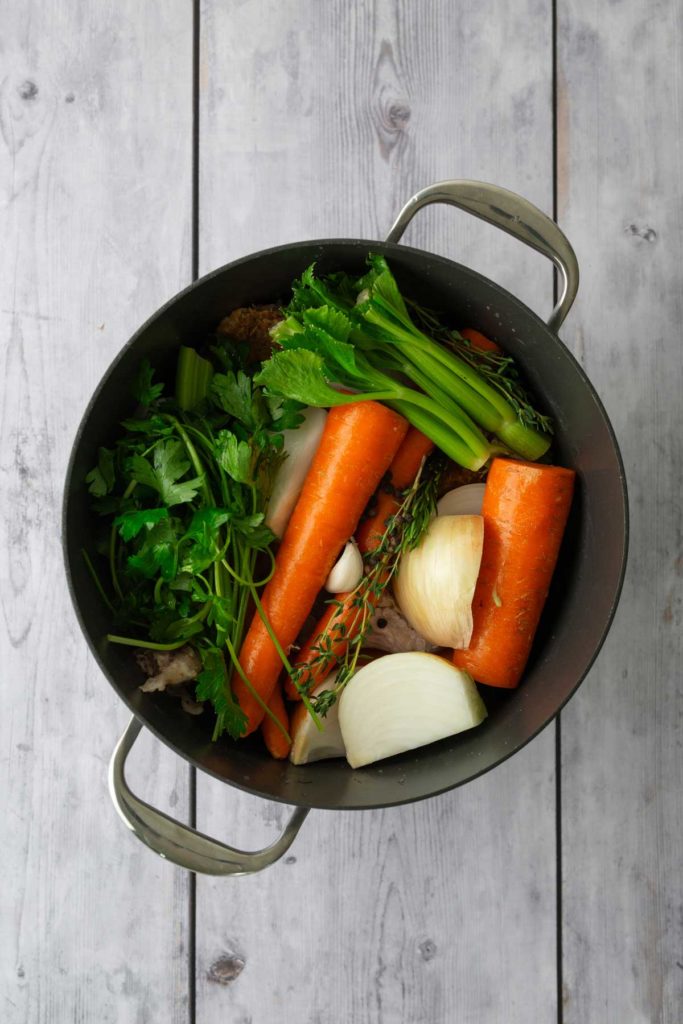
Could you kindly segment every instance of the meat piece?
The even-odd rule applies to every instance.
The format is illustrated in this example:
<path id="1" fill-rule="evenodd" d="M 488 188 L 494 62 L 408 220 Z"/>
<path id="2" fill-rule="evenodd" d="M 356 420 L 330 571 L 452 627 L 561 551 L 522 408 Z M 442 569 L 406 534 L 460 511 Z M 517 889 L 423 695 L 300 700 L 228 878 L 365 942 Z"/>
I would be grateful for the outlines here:
<path id="1" fill-rule="evenodd" d="M 405 619 L 391 594 L 385 591 L 377 605 L 371 620 L 370 629 L 365 639 L 364 646 L 392 653 L 396 653 L 416 651 L 434 651 L 436 647 L 419 634 Z"/>
<path id="2" fill-rule="evenodd" d="M 138 663 L 142 669 L 150 678 L 139 688 L 144 692 L 156 692 L 163 691 L 169 686 L 174 686 L 195 679 L 202 667 L 201 659 L 193 647 L 187 645 L 177 650 L 171 651 L 156 651 L 146 650 L 137 656 Z"/>
<path id="3" fill-rule="evenodd" d="M 273 348 L 273 343 L 269 333 L 271 328 L 283 319 L 280 308 L 274 305 L 262 305 L 235 309 L 221 321 L 217 328 L 217 334 L 225 335 L 238 342 L 243 342 L 249 345 L 249 357 L 251 362 L 260 362 L 269 358 Z"/>
<path id="4" fill-rule="evenodd" d="M 439 485 L 439 498 L 450 491 L 458 487 L 469 484 L 484 482 L 488 468 L 486 467 L 476 472 L 465 468 L 449 460 L 442 474 Z"/>

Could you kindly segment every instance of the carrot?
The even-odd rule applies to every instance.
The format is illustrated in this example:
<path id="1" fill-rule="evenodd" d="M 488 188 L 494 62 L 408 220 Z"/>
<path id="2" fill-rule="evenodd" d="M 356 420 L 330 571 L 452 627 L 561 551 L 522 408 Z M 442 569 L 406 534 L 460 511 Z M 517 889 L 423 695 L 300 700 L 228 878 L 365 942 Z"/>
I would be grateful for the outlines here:
<path id="1" fill-rule="evenodd" d="M 357 636 L 363 623 L 351 593 L 337 595 L 337 602 L 328 605 L 297 657 L 295 668 L 302 669 L 299 684 L 311 689 L 318 685 L 344 656 L 351 640 Z M 434 447 L 433 442 L 412 426 L 408 431 L 389 468 L 389 487 L 380 485 L 376 495 L 376 506 L 373 514 L 363 521 L 356 532 L 356 539 L 362 553 L 366 554 L 376 549 L 381 542 L 388 520 L 399 508 L 400 500 L 396 494 L 413 483 L 424 459 Z M 286 696 L 291 700 L 300 700 L 300 694 L 289 676 L 285 681 Z M 326 655 L 324 661 L 319 660 L 322 649 Z M 368 594 L 368 600 L 372 604 L 372 597 Z"/>
<path id="2" fill-rule="evenodd" d="M 514 460 L 495 458 L 487 478 L 482 511 L 484 522 L 484 540 L 482 561 L 472 606 L 474 626 L 469 648 L 453 652 L 453 663 L 484 684 L 506 688 L 517 687 L 526 664 L 556 563 L 571 504 L 575 477 L 574 470 Z"/>
<path id="3" fill-rule="evenodd" d="M 469 328 L 460 331 L 461 336 L 470 342 L 473 347 L 478 350 L 488 352 L 501 353 L 502 351 L 499 345 L 489 339 L 477 330 Z"/>
<path id="4" fill-rule="evenodd" d="M 412 426 L 408 431 L 389 468 L 390 488 L 384 488 L 380 485 L 377 494 L 377 504 L 374 513 L 362 522 L 356 532 L 356 540 L 360 549 L 363 554 L 373 551 L 379 544 L 385 531 L 388 519 L 396 512 L 400 504 L 395 492 L 404 490 L 414 482 L 423 460 L 434 448 L 433 442 L 418 430 Z"/>
<path id="5" fill-rule="evenodd" d="M 265 715 L 261 724 L 261 730 L 264 741 L 269 752 L 273 758 L 281 760 L 287 757 L 291 748 L 291 738 L 289 742 L 281 730 L 273 721 L 269 715 Z M 289 717 L 284 703 L 281 685 L 276 683 L 268 705 L 270 711 L 274 714 L 285 730 L 289 732 L 290 726 Z"/>
<path id="6" fill-rule="evenodd" d="M 391 462 L 409 426 L 403 417 L 375 401 L 363 401 L 330 409 L 319 445 L 276 556 L 275 570 L 261 597 L 264 614 L 282 649 L 287 652 L 296 638 L 342 547 L 353 533 L 368 501 Z M 239 661 L 251 687 L 235 671 L 232 681 L 233 692 L 247 718 L 246 735 L 255 730 L 263 718 L 263 708 L 252 692 L 252 687 L 265 703 L 269 701 L 282 667 L 282 661 L 267 625 L 256 611 L 240 650 Z"/>

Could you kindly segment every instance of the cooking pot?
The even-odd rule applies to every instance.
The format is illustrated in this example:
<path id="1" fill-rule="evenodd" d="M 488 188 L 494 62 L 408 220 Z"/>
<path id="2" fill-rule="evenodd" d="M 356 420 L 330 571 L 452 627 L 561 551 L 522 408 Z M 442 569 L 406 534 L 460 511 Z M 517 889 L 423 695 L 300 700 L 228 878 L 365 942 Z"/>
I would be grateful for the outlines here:
<path id="1" fill-rule="evenodd" d="M 137 836 L 160 855 L 188 869 L 211 874 L 243 874 L 263 869 L 285 853 L 311 808 L 344 810 L 386 807 L 431 797 L 472 780 L 513 755 L 554 718 L 587 674 L 608 632 L 620 594 L 626 562 L 628 513 L 624 469 L 612 427 L 590 380 L 556 334 L 578 290 L 578 265 L 571 245 L 554 222 L 523 198 L 493 185 L 468 181 L 445 181 L 420 191 L 405 205 L 385 241 L 324 239 L 275 247 L 239 259 L 201 278 L 168 302 L 139 329 L 109 367 L 91 399 L 77 433 L 67 472 L 63 516 L 63 545 L 70 592 L 82 630 L 102 670 L 133 716 L 110 761 L 110 791 L 117 810 Z M 82 558 L 82 548 L 94 550 L 96 524 L 83 478 L 96 461 L 98 446 L 111 444 L 130 410 L 129 383 L 144 357 L 171 379 L 178 345 L 203 339 L 229 311 L 240 306 L 286 300 L 292 281 L 314 260 L 322 273 L 340 269 L 361 273 L 369 251 L 384 253 L 405 294 L 498 341 L 521 365 L 538 403 L 555 422 L 555 460 L 577 471 L 577 493 L 554 579 L 522 685 L 514 691 L 483 690 L 490 717 L 479 728 L 360 770 L 352 770 L 343 759 L 298 766 L 270 759 L 258 738 L 212 743 L 210 716 L 188 716 L 178 701 L 161 694 L 141 694 L 142 675 L 129 649 L 107 643 L 108 615 Z M 252 852 L 237 851 L 176 821 L 135 796 L 125 782 L 125 760 L 143 725 L 194 766 L 225 782 L 256 795 L 296 806 L 283 834 L 268 849 Z M 397 244 L 417 210 L 430 203 L 451 204 L 499 227 L 551 259 L 560 272 L 560 298 L 547 324 L 509 292 L 467 267 L 428 252 Z"/>

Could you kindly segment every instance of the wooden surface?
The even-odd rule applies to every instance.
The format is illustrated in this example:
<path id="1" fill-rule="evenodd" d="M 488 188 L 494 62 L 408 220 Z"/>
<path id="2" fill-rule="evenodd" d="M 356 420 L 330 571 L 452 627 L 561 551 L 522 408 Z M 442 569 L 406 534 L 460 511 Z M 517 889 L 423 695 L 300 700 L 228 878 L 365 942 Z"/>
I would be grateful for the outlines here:
<path id="1" fill-rule="evenodd" d="M 0 1020 L 9 1024 L 80 1022 L 376 1024 L 679 1024 L 683 1020 L 681 630 L 681 374 L 681 9 L 679 3 L 587 5 L 575 0 L 467 3 L 271 0 L 139 3 L 14 2 L 4 7 L 0 40 L 0 530 L 2 833 L 5 875 L 0 897 Z M 86 401 L 104 368 L 139 322 L 192 277 L 253 249 L 301 238 L 341 235 L 383 236 L 401 204 L 419 187 L 445 177 L 478 177 L 514 188 L 560 219 L 578 253 L 584 281 L 563 336 L 599 388 L 620 439 L 629 479 L 633 531 L 629 572 L 615 627 L 588 679 L 555 725 L 504 766 L 453 794 L 392 811 L 311 814 L 289 856 L 262 875 L 236 880 L 191 879 L 139 846 L 113 814 L 106 790 L 106 761 L 127 716 L 87 653 L 65 592 L 59 547 L 60 491 L 72 437 Z M 453 210 L 433 209 L 416 220 L 405 240 L 469 263 L 544 312 L 552 304 L 552 275 L 541 259 Z M 287 811 L 200 777 L 196 787 L 197 826 L 248 849 L 276 836 Z M 148 737 L 133 757 L 131 779 L 143 796 L 187 821 L 195 794 L 189 770 Z M 198 144 L 193 148 L 194 59 Z"/>

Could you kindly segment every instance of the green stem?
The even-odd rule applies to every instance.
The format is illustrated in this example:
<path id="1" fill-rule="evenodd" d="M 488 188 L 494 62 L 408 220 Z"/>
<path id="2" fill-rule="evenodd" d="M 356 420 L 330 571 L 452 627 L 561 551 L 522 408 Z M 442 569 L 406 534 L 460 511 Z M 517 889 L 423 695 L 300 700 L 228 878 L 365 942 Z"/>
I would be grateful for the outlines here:
<path id="1" fill-rule="evenodd" d="M 201 480 L 200 488 L 208 506 L 215 507 L 215 501 L 211 490 L 207 481 L 207 476 L 205 468 L 186 430 L 176 417 L 168 416 L 167 418 L 175 427 L 184 444 L 193 466 L 196 474 Z"/>
<path id="2" fill-rule="evenodd" d="M 498 391 L 489 385 L 475 369 L 456 355 L 433 341 L 416 328 L 408 329 L 371 306 L 364 312 L 365 320 L 386 331 L 388 341 L 393 339 L 403 354 L 415 363 L 418 352 L 425 371 L 441 380 L 444 370 L 449 371 L 449 384 L 448 388 L 471 416 L 486 429 L 496 433 L 502 440 L 519 454 L 531 459 L 539 458 L 549 447 L 551 438 L 521 423 L 514 408 Z"/>
<path id="3" fill-rule="evenodd" d="M 98 591 L 104 602 L 112 614 L 115 614 L 115 608 L 107 596 L 98 575 L 90 558 L 86 550 L 82 547 L 81 553 L 89 572 Z"/>
<path id="4" fill-rule="evenodd" d="M 123 601 L 124 597 L 123 592 L 119 583 L 116 566 L 117 544 L 118 532 L 116 526 L 112 523 L 109 542 L 109 559 L 110 573 L 114 589 L 119 599 Z M 131 496 L 136 486 L 137 481 L 131 481 L 125 489 L 122 500 L 124 500 Z"/>
<path id="5" fill-rule="evenodd" d="M 188 642 L 185 639 L 169 643 L 157 643 L 145 640 L 134 639 L 111 634 L 106 634 L 106 640 L 111 643 L 159 651 L 169 651 L 177 649 L 183 646 Z"/>
<path id="6" fill-rule="evenodd" d="M 176 377 L 176 399 L 182 411 L 189 411 L 197 405 L 207 396 L 211 380 L 213 376 L 213 368 L 211 363 L 202 357 L 192 348 L 182 345 L 179 350 Z"/>

